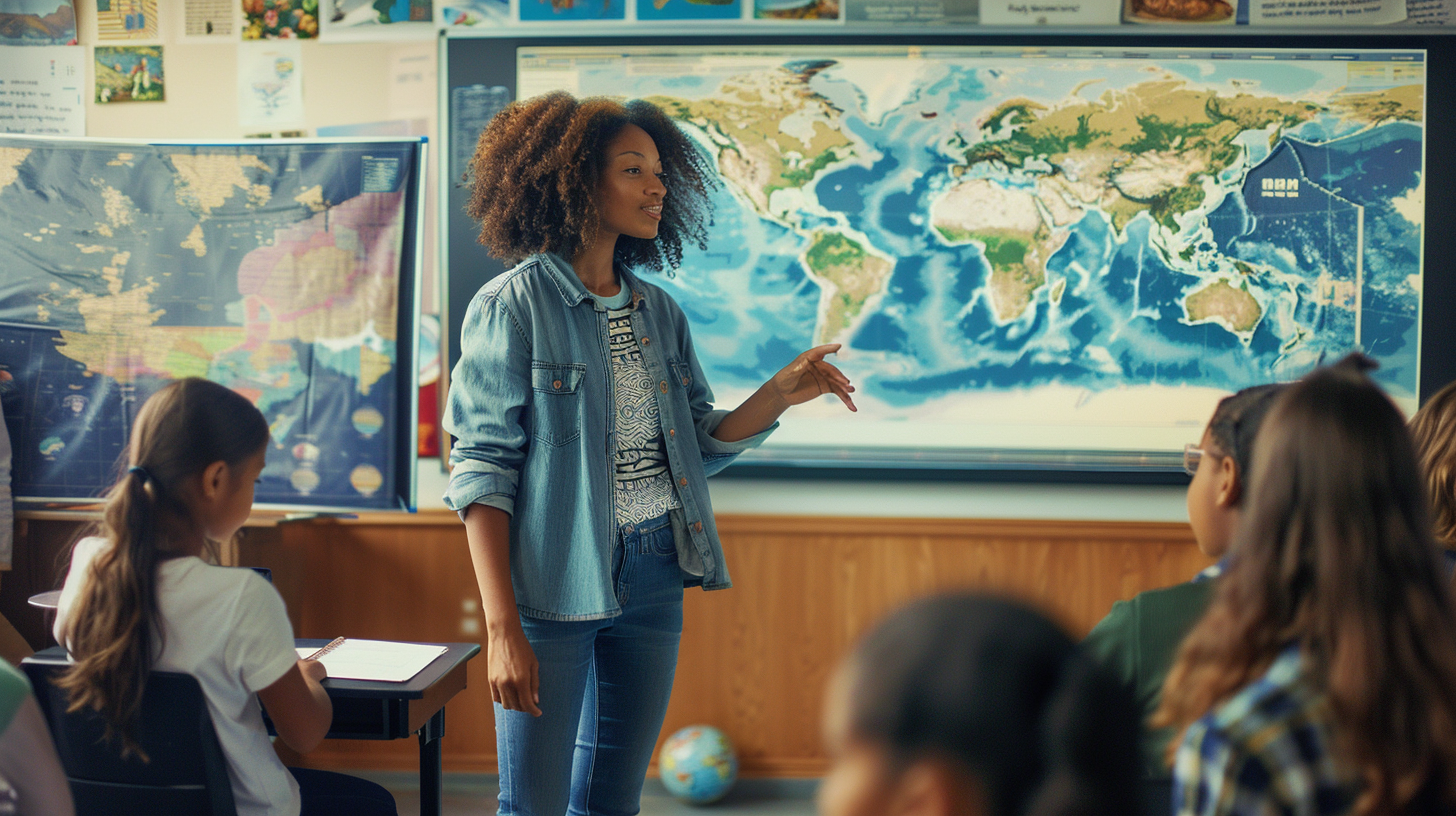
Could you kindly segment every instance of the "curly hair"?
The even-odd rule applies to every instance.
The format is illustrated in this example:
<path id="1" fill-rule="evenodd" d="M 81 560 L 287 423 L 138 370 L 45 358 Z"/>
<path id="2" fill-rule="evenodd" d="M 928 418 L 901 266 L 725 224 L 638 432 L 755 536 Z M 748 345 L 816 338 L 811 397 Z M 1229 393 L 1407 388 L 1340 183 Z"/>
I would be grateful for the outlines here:
<path id="1" fill-rule="evenodd" d="M 704 156 L 668 116 L 650 102 L 636 99 L 625 103 L 601 96 L 578 100 L 566 92 L 554 92 L 510 104 L 484 128 L 469 167 L 470 198 L 465 211 L 481 225 L 478 240 L 496 257 L 513 264 L 534 253 L 549 251 L 569 259 L 595 239 L 600 221 L 594 194 L 605 167 L 607 144 L 625 127 L 636 124 L 651 137 L 660 154 L 668 191 L 655 241 L 623 235 L 616 240 L 614 260 L 631 268 L 670 272 L 680 265 L 685 241 L 705 248 L 708 228 L 712 222 L 709 192 L 719 182 Z"/>
<path id="2" fill-rule="evenodd" d="M 1422 405 L 1410 422 L 1410 429 L 1425 472 L 1436 537 L 1443 546 L 1456 549 L 1456 381 L 1444 387 Z"/>

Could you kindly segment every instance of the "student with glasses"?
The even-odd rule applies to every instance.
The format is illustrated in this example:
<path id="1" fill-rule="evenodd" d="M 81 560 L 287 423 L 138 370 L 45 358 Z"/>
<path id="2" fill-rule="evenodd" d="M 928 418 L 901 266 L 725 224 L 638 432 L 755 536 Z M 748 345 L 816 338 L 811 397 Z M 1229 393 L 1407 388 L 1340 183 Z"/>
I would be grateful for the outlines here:
<path id="1" fill-rule="evenodd" d="M 1188 515 L 1198 546 L 1205 555 L 1220 561 L 1185 583 L 1141 593 L 1130 600 L 1116 602 L 1107 616 L 1089 634 L 1083 645 L 1130 689 L 1144 715 L 1151 715 L 1159 703 L 1163 682 L 1181 640 L 1202 614 L 1212 593 L 1213 579 L 1221 575 L 1225 557 L 1240 517 L 1255 438 L 1263 419 L 1284 385 L 1274 384 L 1245 388 L 1219 402 L 1199 442 L 1185 446 L 1183 466 L 1192 478 L 1187 493 Z M 1148 777 L 1163 778 L 1169 776 L 1164 759 L 1167 742 L 1174 736 L 1171 729 L 1146 730 L 1143 741 L 1144 772 Z"/>

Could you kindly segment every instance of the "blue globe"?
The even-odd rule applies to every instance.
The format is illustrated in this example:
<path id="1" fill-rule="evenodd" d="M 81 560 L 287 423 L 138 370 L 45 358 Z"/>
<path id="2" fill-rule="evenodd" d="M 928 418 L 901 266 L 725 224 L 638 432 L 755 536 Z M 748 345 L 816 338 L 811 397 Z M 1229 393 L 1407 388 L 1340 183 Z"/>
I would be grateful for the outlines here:
<path id="1" fill-rule="evenodd" d="M 723 732 L 711 726 L 695 725 L 680 729 L 669 737 L 663 745 L 659 759 L 661 781 L 670 793 L 683 801 L 694 804 L 707 804 L 722 798 L 735 782 L 738 768 L 737 758 L 731 742 Z"/>

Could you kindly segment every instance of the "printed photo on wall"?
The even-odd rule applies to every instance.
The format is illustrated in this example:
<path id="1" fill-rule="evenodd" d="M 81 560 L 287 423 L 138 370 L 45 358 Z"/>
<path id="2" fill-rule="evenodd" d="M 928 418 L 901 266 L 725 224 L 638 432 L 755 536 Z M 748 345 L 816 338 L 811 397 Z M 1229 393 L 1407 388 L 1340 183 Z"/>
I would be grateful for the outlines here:
<path id="1" fill-rule="evenodd" d="M 97 46 L 95 50 L 95 102 L 102 104 L 121 102 L 165 101 L 164 83 L 163 50 L 162 46 Z"/>
<path id="2" fill-rule="evenodd" d="M 1236 10 L 1237 0 L 1124 0 L 1123 17 L 1125 22 L 1146 23 L 1165 23 L 1232 24 L 1236 23 Z"/>
<path id="3" fill-rule="evenodd" d="M 140 40 L 160 40 L 160 33 L 157 9 L 157 0 L 96 0 L 97 28 L 97 41 Z"/>
<path id="4" fill-rule="evenodd" d="M 841 0 L 752 0 L 754 4 L 754 17 L 759 19 L 782 20 L 794 21 L 799 20 L 841 20 Z"/>
<path id="5" fill-rule="evenodd" d="M 519 0 L 519 19 L 523 22 L 576 22 L 600 20 L 625 20 L 626 0 Z"/>
<path id="6" fill-rule="evenodd" d="M 742 17 L 743 6 L 741 0 L 637 0 L 637 19 L 643 21 L 666 20 L 676 21 L 738 19 Z"/>
<path id="7" fill-rule="evenodd" d="M 435 28 L 433 0 L 320 0 L 325 10 L 324 21 L 324 38 L 353 34 L 355 39 L 388 29 L 393 36 L 414 31 L 424 36 L 433 36 Z"/>
<path id="8" fill-rule="evenodd" d="M 281 39 L 305 39 L 318 37 L 319 28 L 319 0 L 241 0 L 245 16 L 242 38 L 246 40 Z"/>
<path id="9" fill-rule="evenodd" d="M 6 0 L 0 10 L 0 45 L 71 45 L 77 42 L 75 14 L 72 0 Z"/>
<path id="10" fill-rule="evenodd" d="M 483 25 L 497 25 L 509 23 L 511 19 L 510 4 L 508 0 L 442 0 L 439 10 L 440 17 L 438 24 L 442 27 L 467 27 Z"/>

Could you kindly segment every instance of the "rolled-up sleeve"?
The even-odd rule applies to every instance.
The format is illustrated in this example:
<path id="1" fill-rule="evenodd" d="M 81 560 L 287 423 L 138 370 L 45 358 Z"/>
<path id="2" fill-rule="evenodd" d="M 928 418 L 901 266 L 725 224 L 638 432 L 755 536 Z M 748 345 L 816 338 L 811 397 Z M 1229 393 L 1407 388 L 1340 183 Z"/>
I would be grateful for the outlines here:
<path id="1" fill-rule="evenodd" d="M 526 332 L 498 297 L 483 292 L 478 294 L 467 309 L 461 332 L 461 356 L 451 375 L 443 426 L 457 440 L 450 453 L 452 471 L 444 499 L 445 505 L 462 514 L 475 502 L 513 513 L 520 471 L 529 440 L 531 383 L 530 344 Z"/>
<path id="2" fill-rule="evenodd" d="M 737 441 L 727 442 L 715 438 L 712 434 L 731 411 L 712 408 L 713 396 L 695 352 L 685 317 L 676 303 L 672 303 L 673 319 L 680 338 L 680 352 L 684 361 L 689 367 L 691 378 L 688 399 L 706 477 L 721 471 L 743 452 L 759 446 L 779 425 L 778 421 L 756 434 Z"/>

